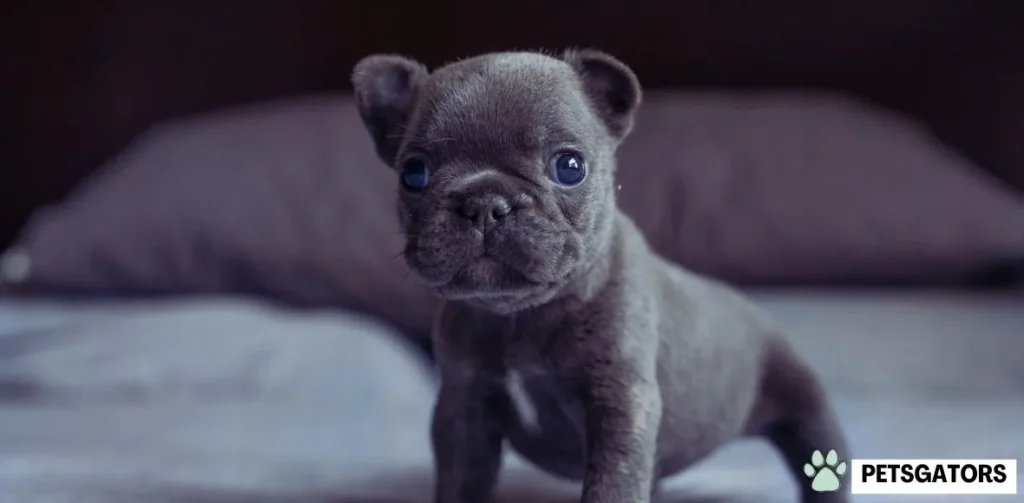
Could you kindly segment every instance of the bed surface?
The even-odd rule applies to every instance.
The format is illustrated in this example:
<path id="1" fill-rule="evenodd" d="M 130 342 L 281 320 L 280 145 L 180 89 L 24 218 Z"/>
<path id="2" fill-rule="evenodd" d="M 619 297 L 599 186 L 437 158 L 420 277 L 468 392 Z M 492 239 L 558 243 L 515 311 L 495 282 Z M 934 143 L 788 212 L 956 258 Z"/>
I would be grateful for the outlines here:
<path id="1" fill-rule="evenodd" d="M 435 384 L 428 370 L 391 330 L 371 320 L 343 313 L 287 311 L 239 299 L 207 299 L 81 303 L 7 300 L 0 302 L 0 502 L 309 503 L 429 503 L 431 477 L 426 427 Z M 1024 458 L 1024 364 L 1024 296 L 931 293 L 783 291 L 751 292 L 757 302 L 776 314 L 826 381 L 858 458 Z M 795 488 L 774 452 L 759 441 L 740 441 L 668 484 L 664 501 L 676 503 L 795 501 Z M 510 456 L 504 475 L 503 502 L 572 502 L 575 486 L 553 480 Z M 1023 495 L 994 497 L 868 497 L 858 501 L 1024 501 Z"/>

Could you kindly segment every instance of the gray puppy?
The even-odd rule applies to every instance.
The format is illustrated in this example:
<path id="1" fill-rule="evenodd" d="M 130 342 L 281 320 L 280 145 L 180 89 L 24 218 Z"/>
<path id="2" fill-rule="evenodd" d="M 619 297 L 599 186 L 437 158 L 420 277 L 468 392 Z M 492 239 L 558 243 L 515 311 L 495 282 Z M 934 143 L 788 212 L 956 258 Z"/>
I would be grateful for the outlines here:
<path id="1" fill-rule="evenodd" d="M 558 476 L 583 481 L 583 503 L 637 503 L 650 501 L 660 479 L 701 460 L 726 442 L 744 435 L 764 435 L 781 451 L 801 487 L 803 502 L 846 502 L 844 492 L 814 493 L 803 469 L 815 449 L 847 451 L 839 425 L 817 379 L 768 319 L 730 288 L 682 269 L 653 253 L 635 224 L 616 207 L 615 151 L 630 130 L 642 95 L 639 82 L 628 66 L 600 51 L 572 50 L 559 57 L 527 52 L 488 54 L 450 64 L 431 73 L 420 63 L 395 55 L 371 55 L 357 64 L 352 75 L 359 111 L 382 159 L 399 173 L 398 217 L 407 240 L 404 256 L 410 268 L 445 300 L 435 326 L 434 351 L 442 383 L 431 426 L 436 474 L 435 503 L 479 503 L 492 501 L 505 441 L 533 463 Z"/>

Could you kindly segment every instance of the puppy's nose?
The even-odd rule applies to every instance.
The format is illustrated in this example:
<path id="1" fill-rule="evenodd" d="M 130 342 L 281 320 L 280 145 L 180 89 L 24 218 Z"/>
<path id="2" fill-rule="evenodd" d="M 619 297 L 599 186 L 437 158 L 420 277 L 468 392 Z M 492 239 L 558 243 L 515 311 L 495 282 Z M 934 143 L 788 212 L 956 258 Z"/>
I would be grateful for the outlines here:
<path id="1" fill-rule="evenodd" d="M 513 209 L 511 204 L 508 199 L 498 194 L 483 194 L 474 196 L 465 199 L 455 206 L 456 213 L 462 217 L 470 220 L 481 226 L 492 224 L 503 219 L 511 213 Z"/>

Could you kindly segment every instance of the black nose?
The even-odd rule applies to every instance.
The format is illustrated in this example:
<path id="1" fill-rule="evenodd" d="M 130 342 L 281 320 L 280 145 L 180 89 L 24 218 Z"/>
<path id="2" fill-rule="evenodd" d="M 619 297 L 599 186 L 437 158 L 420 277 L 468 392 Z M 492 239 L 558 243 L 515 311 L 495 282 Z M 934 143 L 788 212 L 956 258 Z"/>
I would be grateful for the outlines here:
<path id="1" fill-rule="evenodd" d="M 503 219 L 511 213 L 513 209 L 508 199 L 498 194 L 482 194 L 468 197 L 464 199 L 454 207 L 456 213 L 464 218 L 468 219 L 481 226 L 492 224 Z"/>

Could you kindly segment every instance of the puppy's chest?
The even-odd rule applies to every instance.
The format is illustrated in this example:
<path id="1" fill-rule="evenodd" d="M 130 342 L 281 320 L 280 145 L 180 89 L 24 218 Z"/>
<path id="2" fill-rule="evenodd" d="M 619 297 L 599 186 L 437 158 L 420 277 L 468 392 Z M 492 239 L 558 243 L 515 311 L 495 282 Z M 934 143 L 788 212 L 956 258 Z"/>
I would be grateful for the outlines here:
<path id="1" fill-rule="evenodd" d="M 509 370 L 505 375 L 504 386 L 511 402 L 512 409 L 521 428 L 530 431 L 549 431 L 554 425 L 561 429 L 568 428 L 575 431 L 582 423 L 582 404 L 567 382 L 558 376 L 545 373 L 531 372 L 525 373 L 515 370 Z"/>
<path id="2" fill-rule="evenodd" d="M 549 430 L 554 427 L 561 429 L 566 427 L 575 430 L 582 418 L 582 406 L 571 380 L 563 371 L 553 367 L 543 356 L 532 351 L 522 351 L 517 353 L 506 354 L 506 370 L 504 378 L 504 387 L 508 394 L 514 412 L 521 427 L 527 430 Z"/>

